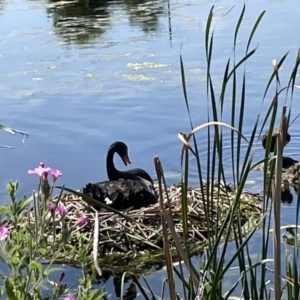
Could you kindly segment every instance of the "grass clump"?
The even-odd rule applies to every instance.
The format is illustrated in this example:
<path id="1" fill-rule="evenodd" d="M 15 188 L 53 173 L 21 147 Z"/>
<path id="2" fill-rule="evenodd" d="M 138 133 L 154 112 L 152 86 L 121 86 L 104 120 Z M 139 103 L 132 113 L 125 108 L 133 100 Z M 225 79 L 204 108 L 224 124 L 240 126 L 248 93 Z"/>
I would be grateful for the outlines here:
<path id="1" fill-rule="evenodd" d="M 257 116 L 250 137 L 246 138 L 243 133 L 245 113 L 247 109 L 246 85 L 246 63 L 255 54 L 257 47 L 251 49 L 251 42 L 265 12 L 261 12 L 251 28 L 243 57 L 239 58 L 236 53 L 238 34 L 244 19 L 245 4 L 236 22 L 233 38 L 232 56 L 225 63 L 222 84 L 217 88 L 214 82 L 211 69 L 213 62 L 214 29 L 212 29 L 213 15 L 213 7 L 208 16 L 205 31 L 206 75 L 207 105 L 207 123 L 195 127 L 192 119 L 186 84 L 183 60 L 180 56 L 183 92 L 187 110 L 189 115 L 191 130 L 189 134 L 179 133 L 178 137 L 183 144 L 181 156 L 182 174 L 182 192 L 181 197 L 182 215 L 185 243 L 184 247 L 177 243 L 177 249 L 184 264 L 175 269 L 169 258 L 167 275 L 171 299 L 175 299 L 179 286 L 174 284 L 174 277 L 183 284 L 180 289 L 184 299 L 299 299 L 298 274 L 298 237 L 297 233 L 299 208 L 298 200 L 293 243 L 292 260 L 285 251 L 286 276 L 282 272 L 280 225 L 280 199 L 282 184 L 282 153 L 286 140 L 291 111 L 284 105 L 282 110 L 280 125 L 277 134 L 277 146 L 274 157 L 269 157 L 273 130 L 277 114 L 279 98 L 284 93 L 285 100 L 293 99 L 296 77 L 300 59 L 299 53 L 296 54 L 295 63 L 290 74 L 286 87 L 280 88 L 279 70 L 289 53 L 284 55 L 279 61 L 273 60 L 273 69 L 262 97 L 262 104 L 270 92 L 271 87 L 275 86 L 274 95 L 266 114 L 262 121 L 262 126 L 259 130 L 260 113 Z M 207 247 L 198 267 L 192 264 L 188 236 L 190 225 L 188 221 L 188 205 L 187 196 L 191 154 L 195 160 L 198 172 L 199 184 L 204 201 L 205 222 L 210 223 L 210 217 L 213 210 L 213 199 L 217 199 L 213 191 L 204 188 L 205 182 L 215 182 L 221 194 L 221 182 L 227 183 L 223 158 L 223 138 L 227 129 L 230 130 L 232 181 L 236 192 L 227 211 L 225 220 L 220 218 L 218 220 L 221 230 L 209 230 Z M 240 213 L 242 208 L 240 199 L 251 170 L 264 162 L 262 214 L 259 226 L 255 227 L 244 237 L 242 230 L 243 221 Z M 266 143 L 265 156 L 261 161 L 253 163 L 256 144 L 268 121 L 270 125 Z M 207 129 L 207 155 L 205 162 L 201 161 L 198 149 L 197 131 Z M 261 243 L 255 253 L 256 259 L 254 259 L 250 240 L 258 228 L 262 228 Z M 174 234 L 171 214 L 161 206 L 163 222 L 167 224 L 166 229 Z M 222 122 L 224 105 L 228 99 L 231 108 L 229 114 L 230 123 Z M 224 288 L 229 281 L 230 271 L 234 269 L 239 270 L 235 280 L 229 288 Z M 164 179 L 159 159 L 157 163 L 158 176 Z M 169 245 L 165 243 L 165 257 L 169 256 Z M 234 234 L 234 241 L 230 244 L 230 231 Z M 273 245 L 273 255 L 269 257 L 271 241 Z M 241 144 L 246 142 L 245 151 Z M 229 256 L 227 252 L 234 247 Z M 282 286 L 282 278 L 286 282 Z M 269 233 L 272 226 L 273 232 Z"/>
<path id="2" fill-rule="evenodd" d="M 52 173 L 53 179 L 51 188 L 48 182 L 47 173 L 54 171 L 42 165 L 30 171 L 39 175 L 40 180 L 38 191 L 29 198 L 24 197 L 17 201 L 16 194 L 18 186 L 18 182 L 10 182 L 6 185 L 11 201 L 9 205 L 1 207 L 0 250 L 0 260 L 6 267 L 0 278 L 0 295 L 8 299 L 63 299 L 67 300 L 84 299 L 101 299 L 105 293 L 100 289 L 92 289 L 92 284 L 95 280 L 97 272 L 97 266 L 93 267 L 93 258 L 86 255 L 89 245 L 84 242 L 82 237 L 78 232 L 78 227 L 84 227 L 86 222 L 85 216 L 79 216 L 77 220 L 77 226 L 68 226 L 64 221 L 66 208 L 58 202 L 50 203 L 54 183 L 61 172 Z M 77 277 L 78 285 L 75 290 L 64 282 L 66 275 L 62 267 L 53 266 L 54 262 L 67 253 L 79 263 L 83 275 Z M 75 237 L 79 240 L 76 248 L 70 248 L 67 242 Z M 53 235 L 49 240 L 48 231 L 49 226 L 53 230 Z M 57 274 L 57 282 L 48 278 L 53 274 Z M 58 222 L 61 226 L 56 226 L 56 214 L 61 215 Z M 30 222 L 33 211 L 35 215 L 34 222 Z M 33 207 L 28 209 L 28 205 L 33 202 Z"/>

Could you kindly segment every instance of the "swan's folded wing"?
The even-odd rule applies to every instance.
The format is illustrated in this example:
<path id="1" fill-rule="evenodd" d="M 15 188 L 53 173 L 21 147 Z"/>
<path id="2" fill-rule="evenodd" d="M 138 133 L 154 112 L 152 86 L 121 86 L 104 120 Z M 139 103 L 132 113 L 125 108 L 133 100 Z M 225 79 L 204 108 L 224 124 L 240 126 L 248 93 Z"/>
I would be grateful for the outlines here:
<path id="1" fill-rule="evenodd" d="M 157 203 L 157 198 L 153 187 L 151 183 L 145 180 L 132 180 L 120 179 L 115 181 L 110 181 L 100 182 L 93 184 L 87 184 L 83 190 L 85 194 L 105 204 L 117 209 L 123 209 L 131 207 L 138 208 L 152 204 Z"/>

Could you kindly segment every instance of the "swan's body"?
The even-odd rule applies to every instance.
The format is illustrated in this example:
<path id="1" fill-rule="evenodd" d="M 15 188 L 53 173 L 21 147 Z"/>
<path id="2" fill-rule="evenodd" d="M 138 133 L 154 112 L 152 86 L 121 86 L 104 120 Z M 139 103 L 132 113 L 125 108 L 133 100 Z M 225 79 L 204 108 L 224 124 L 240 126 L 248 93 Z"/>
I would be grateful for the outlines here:
<path id="1" fill-rule="evenodd" d="M 277 138 L 277 134 L 279 133 L 279 128 L 274 128 L 272 133 L 270 149 L 270 152 L 274 152 L 275 150 Z M 268 131 L 266 131 L 266 133 L 261 136 L 260 139 L 262 141 L 262 145 L 265 150 L 266 146 L 268 134 Z M 284 147 L 290 142 L 291 138 L 290 134 L 288 132 L 286 138 L 286 142 L 284 146 Z"/>
<path id="2" fill-rule="evenodd" d="M 287 169 L 294 165 L 295 164 L 299 162 L 299 161 L 292 159 L 294 158 L 288 157 L 283 156 L 282 159 L 282 168 Z"/>
<path id="3" fill-rule="evenodd" d="M 145 170 L 138 168 L 131 169 L 127 171 L 120 171 L 116 169 L 113 160 L 114 154 L 117 153 L 121 158 L 125 165 L 127 166 L 127 164 L 131 164 L 131 162 L 128 156 L 128 148 L 125 143 L 118 141 L 110 145 L 109 149 L 108 150 L 107 157 L 106 161 L 107 173 L 109 180 L 117 180 L 122 178 L 125 179 L 139 180 L 139 178 L 145 179 L 153 184 L 153 181 L 151 177 Z"/>
<path id="4" fill-rule="evenodd" d="M 125 209 L 131 207 L 138 208 L 152 204 L 157 203 L 157 197 L 153 185 L 152 177 L 144 170 L 139 168 L 131 169 L 127 171 L 120 171 L 115 168 L 113 160 L 114 154 L 118 153 L 125 165 L 130 164 L 131 163 L 128 156 L 128 149 L 125 143 L 119 141 L 110 145 L 107 155 L 106 163 L 107 167 L 107 174 L 110 181 L 106 181 L 95 183 L 88 183 L 83 190 L 83 194 L 87 195 L 90 197 L 116 209 Z"/>
<path id="5" fill-rule="evenodd" d="M 116 209 L 125 209 L 131 207 L 135 208 L 135 209 L 152 204 L 157 203 L 157 198 L 152 184 L 146 180 L 139 178 L 138 180 L 128 179 L 122 179 L 111 181 L 107 181 L 95 183 L 88 183 L 84 189 L 83 187 L 83 194 L 88 196 L 103 203 Z"/>

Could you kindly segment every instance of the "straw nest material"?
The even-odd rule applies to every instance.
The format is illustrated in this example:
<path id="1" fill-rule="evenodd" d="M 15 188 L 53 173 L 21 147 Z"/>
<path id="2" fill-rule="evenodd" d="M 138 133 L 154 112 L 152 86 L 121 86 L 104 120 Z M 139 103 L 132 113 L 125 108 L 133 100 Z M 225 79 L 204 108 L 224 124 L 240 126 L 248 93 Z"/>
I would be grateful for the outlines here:
<path id="1" fill-rule="evenodd" d="M 98 212 L 99 220 L 99 233 L 98 256 L 102 265 L 119 265 L 123 262 L 128 270 L 130 264 L 134 268 L 145 264 L 150 265 L 161 264 L 163 260 L 163 230 L 159 203 L 151 206 L 136 210 L 121 211 L 128 219 L 102 209 Z M 224 223 L 227 214 L 235 197 L 235 191 L 228 185 L 214 183 L 213 185 L 204 185 L 204 195 L 209 187 L 209 202 L 211 213 L 207 221 L 205 215 L 204 203 L 201 188 L 188 188 L 188 238 L 191 254 L 199 254 L 207 244 L 207 239 L 209 231 L 213 237 Z M 56 235 L 55 239 L 58 240 L 63 228 L 66 224 L 75 231 L 80 232 L 81 237 L 87 242 L 91 242 L 94 238 L 95 211 L 79 197 L 72 194 L 64 194 L 59 200 L 67 209 L 63 218 L 57 212 L 55 216 L 56 230 L 53 230 L 53 223 L 50 219 L 48 237 L 48 242 L 52 242 L 54 231 Z M 240 196 L 239 207 L 234 213 L 234 222 L 240 219 L 245 233 L 256 225 L 256 221 L 261 215 L 261 207 L 258 202 L 262 200 L 261 195 L 245 192 Z M 163 193 L 163 200 L 168 211 L 170 210 L 178 238 L 183 246 L 183 230 L 181 216 L 181 185 L 168 186 Z M 168 235 L 173 259 L 177 259 L 177 253 L 174 241 L 169 229 Z M 32 210 L 24 218 L 24 222 L 34 223 L 34 211 Z M 83 226 L 78 226 L 78 218 L 83 215 L 87 217 L 88 222 Z M 75 247 L 78 243 L 78 234 L 74 234 L 69 242 Z M 71 256 L 66 253 L 62 255 L 62 262 L 67 263 Z M 159 196 L 159 189 L 155 182 L 155 189 Z M 170 200 L 170 207 L 168 207 L 167 192 Z M 92 243 L 88 254 L 92 252 Z M 57 195 L 52 201 L 58 200 Z M 49 219 L 53 218 L 49 212 Z"/>

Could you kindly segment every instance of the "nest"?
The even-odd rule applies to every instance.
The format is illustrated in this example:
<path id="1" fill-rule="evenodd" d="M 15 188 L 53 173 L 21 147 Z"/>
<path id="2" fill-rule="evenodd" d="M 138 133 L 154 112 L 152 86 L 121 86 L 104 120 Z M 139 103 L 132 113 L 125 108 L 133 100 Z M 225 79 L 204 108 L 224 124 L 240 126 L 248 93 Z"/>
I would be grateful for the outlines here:
<path id="1" fill-rule="evenodd" d="M 160 207 L 158 203 L 151 206 L 135 210 L 125 210 L 121 213 L 130 218 L 122 217 L 112 212 L 105 211 L 101 209 L 98 213 L 99 221 L 99 236 L 98 255 L 102 269 L 106 264 L 110 268 L 115 266 L 120 270 L 122 263 L 126 270 L 154 266 L 163 264 L 163 244 L 164 239 Z M 224 223 L 229 209 L 235 196 L 235 192 L 229 185 L 215 184 L 204 185 L 204 195 L 209 188 L 209 196 L 214 195 L 209 199 L 211 215 L 208 222 L 205 214 L 204 203 L 201 188 L 188 188 L 188 241 L 192 255 L 202 253 L 204 248 L 207 244 L 209 233 L 214 236 Z M 61 197 L 55 196 L 52 201 L 58 200 L 67 208 L 63 217 L 56 213 L 54 217 L 49 212 L 49 230 L 47 237 L 49 243 L 54 239 L 59 239 L 65 223 L 75 232 L 79 232 L 84 241 L 91 242 L 89 250 L 92 251 L 92 244 L 94 233 L 94 227 L 95 211 L 78 196 L 71 194 L 65 194 Z M 261 207 L 259 203 L 262 199 L 261 195 L 245 192 L 240 196 L 239 206 L 234 213 L 234 223 L 239 222 L 246 233 L 255 226 L 261 215 Z M 176 233 L 183 246 L 183 232 L 181 216 L 181 188 L 179 184 L 167 187 L 163 194 L 164 205 L 170 213 L 174 223 Z M 76 259 L 65 251 L 58 262 L 76 265 Z M 178 258 L 174 240 L 169 231 L 168 236 L 174 261 Z M 33 208 L 24 217 L 24 229 L 28 222 L 35 224 Z M 74 246 L 78 245 L 78 235 L 74 233 L 68 242 Z M 83 215 L 87 217 L 88 222 L 82 226 L 78 226 L 78 218 Z M 155 190 L 159 196 L 159 187 L 155 182 Z M 53 222 L 55 218 L 55 229 L 53 232 Z M 168 193 L 170 202 L 166 201 Z"/>

